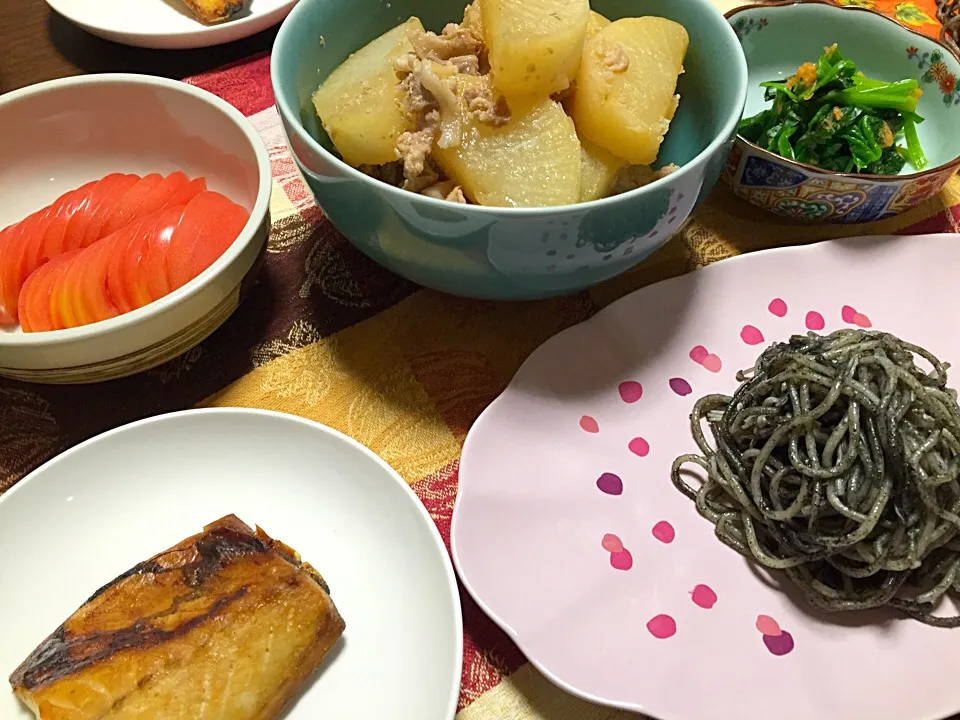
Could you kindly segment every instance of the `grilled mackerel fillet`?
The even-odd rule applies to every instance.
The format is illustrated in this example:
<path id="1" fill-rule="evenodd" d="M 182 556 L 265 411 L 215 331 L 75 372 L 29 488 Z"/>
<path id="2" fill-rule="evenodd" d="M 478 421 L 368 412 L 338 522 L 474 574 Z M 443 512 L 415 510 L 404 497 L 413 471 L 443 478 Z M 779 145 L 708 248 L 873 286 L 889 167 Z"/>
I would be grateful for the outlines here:
<path id="1" fill-rule="evenodd" d="M 320 575 L 291 549 L 230 515 L 205 527 L 203 532 L 140 564 L 99 590 L 19 666 L 9 678 L 16 694 L 41 720 L 69 720 L 147 718 L 154 720 L 264 720 L 277 717 L 344 631 L 345 626 Z"/>
<path id="2" fill-rule="evenodd" d="M 191 10 L 196 19 L 204 23 L 212 24 L 226 21 L 243 8 L 246 0 L 183 0 L 184 4 Z"/>

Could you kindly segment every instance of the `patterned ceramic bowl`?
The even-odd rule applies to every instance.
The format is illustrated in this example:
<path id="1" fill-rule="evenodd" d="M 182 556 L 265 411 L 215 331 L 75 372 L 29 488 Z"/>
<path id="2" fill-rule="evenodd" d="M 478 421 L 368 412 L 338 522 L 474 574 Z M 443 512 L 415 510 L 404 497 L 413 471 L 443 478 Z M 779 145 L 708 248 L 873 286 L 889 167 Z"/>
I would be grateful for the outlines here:
<path id="1" fill-rule="evenodd" d="M 685 26 L 691 39 L 678 89 L 682 99 L 656 164 L 677 163 L 680 170 L 645 187 L 613 197 L 582 204 L 532 209 L 460 205 L 413 194 L 375 180 L 340 161 L 319 123 L 311 99 L 319 84 L 350 54 L 413 14 L 435 31 L 461 16 L 469 0 L 354 0 L 347 2 L 300 0 L 277 35 L 271 62 L 272 81 L 282 122 L 293 155 L 309 187 L 331 222 L 360 250 L 385 267 L 421 285 L 462 296 L 518 300 L 576 292 L 628 270 L 664 244 L 713 188 L 733 141 L 746 90 L 746 66 L 734 32 L 710 0 L 667 2 L 660 0 L 593 0 L 592 7 L 612 19 L 646 14 L 665 16 Z"/>
<path id="2" fill-rule="evenodd" d="M 739 197 L 779 215 L 807 221 L 866 222 L 894 216 L 935 195 L 960 166 L 960 86 L 960 60 L 943 44 L 908 29 L 881 14 L 854 6 L 841 7 L 816 0 L 740 7 L 725 14 L 738 35 L 748 62 L 748 92 L 744 117 L 748 117 L 769 106 L 759 82 L 790 76 L 802 62 L 815 61 L 824 48 L 834 43 L 869 76 L 889 80 L 917 78 L 923 91 L 917 111 L 926 120 L 918 126 L 918 135 L 930 165 L 919 173 L 907 164 L 898 177 L 836 173 L 791 161 L 760 148 L 738 135 L 722 175 Z"/>
<path id="3" fill-rule="evenodd" d="M 194 279 L 164 297 L 141 308 L 101 322 L 50 332 L 22 333 L 19 327 L 0 331 L 0 375 L 31 382 L 76 383 L 106 380 L 146 370 L 185 352 L 213 332 L 229 317 L 253 277 L 270 229 L 269 201 L 272 184 L 270 161 L 259 135 L 241 113 L 217 96 L 181 82 L 142 75 L 106 74 L 50 81 L 0 96 L 0 227 L 6 227 L 51 202 L 67 190 L 114 172 L 145 174 L 180 170 L 192 177 L 205 176 L 209 189 L 221 192 L 248 209 L 252 215 L 239 236 L 220 258 Z"/>

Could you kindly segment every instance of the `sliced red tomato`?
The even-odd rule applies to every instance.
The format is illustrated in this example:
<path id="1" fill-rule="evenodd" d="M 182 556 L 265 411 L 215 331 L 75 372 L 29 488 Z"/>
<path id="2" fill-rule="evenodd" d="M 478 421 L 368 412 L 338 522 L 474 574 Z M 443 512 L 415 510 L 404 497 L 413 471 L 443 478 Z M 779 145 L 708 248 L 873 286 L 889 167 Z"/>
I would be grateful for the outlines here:
<path id="1" fill-rule="evenodd" d="M 51 213 L 44 231 L 43 243 L 44 247 L 41 256 L 47 260 L 56 257 L 65 251 L 64 238 L 67 227 L 72 216 L 86 200 L 89 194 L 98 181 L 92 181 L 63 196 L 57 202 L 55 212 Z"/>
<path id="2" fill-rule="evenodd" d="M 80 250 L 74 250 L 63 254 L 42 266 L 31 275 L 24 284 L 20 294 L 19 303 L 19 315 L 22 328 L 24 332 L 41 332 L 55 329 L 50 310 L 50 297 L 55 283 L 72 259 Z"/>
<path id="3" fill-rule="evenodd" d="M 5 289 L 5 277 L 8 273 L 6 269 L 7 259 L 13 257 L 13 246 L 12 239 L 18 228 L 18 224 L 3 229 L 0 233 L 0 326 L 11 326 L 17 324 L 17 314 L 12 308 L 8 307 L 9 298 L 12 293 L 8 293 Z"/>
<path id="4" fill-rule="evenodd" d="M 29 274 L 46 262 L 44 239 L 46 231 L 58 208 L 58 203 L 64 199 L 60 198 L 53 204 L 42 210 L 43 216 L 31 233 L 30 237 L 25 239 L 24 257 L 25 269 Z"/>
<path id="5" fill-rule="evenodd" d="M 246 209 L 238 204 L 234 203 L 226 211 L 222 217 L 216 233 L 208 237 L 205 242 L 198 242 L 194 250 L 192 262 L 192 278 L 199 275 L 223 255 L 239 236 L 249 220 L 250 214 Z"/>
<path id="6" fill-rule="evenodd" d="M 61 209 L 68 201 L 75 190 L 71 190 L 59 197 L 52 203 L 42 210 L 44 214 L 43 220 L 36 226 L 31 238 L 27 239 L 27 246 L 25 250 L 27 267 L 30 272 L 47 261 L 45 240 L 48 229 L 56 218 Z"/>
<path id="7" fill-rule="evenodd" d="M 139 215 L 146 215 L 171 206 L 168 202 L 189 184 L 190 180 L 184 173 L 177 171 L 166 176 L 162 180 L 145 200 L 140 209 Z"/>
<path id="8" fill-rule="evenodd" d="M 70 328 L 88 324 L 94 321 L 93 315 L 82 301 L 81 290 L 82 278 L 84 271 L 96 249 L 92 246 L 81 250 L 71 261 L 55 284 L 51 296 L 51 315 L 58 314 L 62 321 L 64 327 Z M 58 311 L 53 309 L 54 305 L 58 306 Z"/>
<path id="9" fill-rule="evenodd" d="M 143 177 L 114 173 L 64 194 L 45 208 L 0 232 L 0 325 L 14 325 L 21 313 L 25 332 L 73 327 L 100 321 L 140 307 L 161 298 L 205 270 L 232 244 L 249 219 L 248 211 L 218 193 L 207 191 L 204 178 L 190 179 L 179 171 L 162 178 L 158 173 Z M 54 259 L 57 264 L 44 269 Z"/>
<path id="10" fill-rule="evenodd" d="M 167 201 L 166 207 L 173 207 L 187 204 L 193 197 L 206 190 L 206 183 L 205 178 L 200 177 L 191 181 L 183 187 Z"/>
<path id="11" fill-rule="evenodd" d="M 111 237 L 116 236 L 117 240 L 113 252 L 110 256 L 107 273 L 107 286 L 110 297 L 121 313 L 129 312 L 136 308 L 130 289 L 133 281 L 128 279 L 127 267 L 132 257 L 133 244 L 140 239 L 145 220 L 138 220 L 126 226 Z"/>
<path id="12" fill-rule="evenodd" d="M 18 298 L 18 307 L 17 309 L 18 319 L 21 329 L 24 333 L 32 332 L 33 328 L 31 320 L 27 313 L 25 300 L 37 275 L 42 272 L 39 270 L 26 279 L 22 287 L 21 292 Z"/>
<path id="13" fill-rule="evenodd" d="M 173 236 L 167 256 L 168 276 L 172 290 L 179 288 L 198 275 L 218 258 L 232 243 L 237 237 L 249 218 L 249 213 L 242 207 L 217 192 L 205 191 L 193 197 L 186 206 L 179 226 Z"/>
<path id="14" fill-rule="evenodd" d="M 137 287 L 146 290 L 147 302 L 154 301 L 170 293 L 172 289 L 167 273 L 167 257 L 171 240 L 180 223 L 186 206 L 165 209 L 161 211 L 146 238 L 143 248 L 143 256 L 138 268 Z"/>
<path id="15" fill-rule="evenodd" d="M 83 265 L 78 274 L 79 292 L 75 302 L 82 307 L 81 314 L 85 317 L 91 317 L 95 323 L 119 315 L 119 310 L 109 294 L 107 277 L 110 258 L 117 246 L 118 240 L 122 240 L 122 231 L 99 240 L 84 251 L 84 256 L 75 261 Z"/>
<path id="16" fill-rule="evenodd" d="M 7 236 L 0 250 L 0 315 L 7 320 L 6 324 L 16 324 L 18 316 L 18 300 L 21 287 L 29 274 L 27 258 L 29 243 L 45 215 L 45 209 L 29 216 L 19 223 L 4 232 Z"/>
<path id="17" fill-rule="evenodd" d="M 127 191 L 120 200 L 114 210 L 105 222 L 101 230 L 101 235 L 105 236 L 113 233 L 138 217 L 141 206 L 154 189 L 162 182 L 163 177 L 155 172 L 144 177 Z"/>
<path id="18" fill-rule="evenodd" d="M 68 222 L 64 235 L 64 248 L 67 250 L 86 247 L 96 239 L 95 237 L 88 242 L 85 242 L 89 227 L 97 211 L 102 205 L 105 200 L 115 193 L 115 188 L 124 181 L 125 175 L 118 173 L 113 173 L 105 176 L 95 183 Z"/>
<path id="19" fill-rule="evenodd" d="M 25 281 L 33 272 L 47 261 L 45 253 L 45 237 L 47 229 L 62 205 L 66 203 L 71 193 L 65 193 L 50 205 L 31 216 L 33 220 L 27 225 L 19 224 L 22 229 L 23 235 L 20 241 L 20 277 Z"/>
<path id="20" fill-rule="evenodd" d="M 157 219 L 156 214 L 144 219 L 136 233 L 131 240 L 126 249 L 126 257 L 121 261 L 120 280 L 134 309 L 142 307 L 151 301 L 149 291 L 140 281 L 142 275 L 140 268 L 146 255 Z"/>
<path id="21" fill-rule="evenodd" d="M 63 329 L 67 327 L 66 323 L 61 311 L 62 305 L 60 299 L 62 295 L 62 287 L 65 273 L 73 266 L 72 259 L 64 264 L 60 271 L 51 283 L 51 290 L 49 300 L 49 312 L 51 319 L 51 325 L 54 330 Z M 81 250 L 76 250 L 68 252 L 71 258 L 83 251 Z"/>
<path id="22" fill-rule="evenodd" d="M 116 209 L 120 201 L 131 188 L 142 179 L 137 175 L 129 174 L 120 176 L 106 187 L 100 195 L 91 199 L 91 205 L 95 206 L 93 210 L 82 240 L 81 247 L 88 247 L 104 236 L 103 228 L 107 220 Z"/>

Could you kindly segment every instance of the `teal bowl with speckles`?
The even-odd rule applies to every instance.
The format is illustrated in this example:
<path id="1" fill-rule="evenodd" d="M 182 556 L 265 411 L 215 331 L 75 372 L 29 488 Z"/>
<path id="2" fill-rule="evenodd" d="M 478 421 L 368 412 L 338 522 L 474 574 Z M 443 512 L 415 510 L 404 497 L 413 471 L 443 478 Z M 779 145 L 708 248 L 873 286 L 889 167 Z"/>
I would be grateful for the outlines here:
<path id="1" fill-rule="evenodd" d="M 577 292 L 627 271 L 667 242 L 715 185 L 732 144 L 747 94 L 747 70 L 742 48 L 733 29 L 709 0 L 594 0 L 593 9 L 613 20 L 628 16 L 659 15 L 683 24 L 691 39 L 678 89 L 682 100 L 655 165 L 678 164 L 682 169 L 649 185 L 623 194 L 583 204 L 535 209 L 459 205 L 414 194 L 374 180 L 341 161 L 319 123 L 311 97 L 323 80 L 350 54 L 411 16 L 418 16 L 427 28 L 436 31 L 463 16 L 464 0 L 301 0 L 283 23 L 272 51 L 271 74 L 277 105 L 289 146 L 306 182 L 326 216 L 349 241 L 380 265 L 420 285 L 460 296 L 502 300 L 534 299 Z"/>

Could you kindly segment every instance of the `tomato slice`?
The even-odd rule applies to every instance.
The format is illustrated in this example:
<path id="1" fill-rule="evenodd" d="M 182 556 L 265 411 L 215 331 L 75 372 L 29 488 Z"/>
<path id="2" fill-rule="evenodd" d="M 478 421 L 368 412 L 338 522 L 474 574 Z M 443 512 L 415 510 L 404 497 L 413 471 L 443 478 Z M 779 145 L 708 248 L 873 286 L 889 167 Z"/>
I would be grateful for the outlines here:
<path id="1" fill-rule="evenodd" d="M 154 189 L 162 182 L 163 178 L 160 174 L 153 173 L 144 177 L 127 191 L 120 200 L 101 228 L 101 235 L 105 236 L 113 233 L 138 217 L 141 206 Z"/>
<path id="2" fill-rule="evenodd" d="M 84 242 L 90 222 L 105 198 L 109 197 L 113 189 L 125 176 L 119 173 L 113 173 L 105 176 L 93 184 L 70 218 L 65 230 L 63 244 L 65 249 L 83 248 L 89 244 Z"/>
<path id="3" fill-rule="evenodd" d="M 21 287 L 29 274 L 27 257 L 30 241 L 46 214 L 45 208 L 29 216 L 13 227 L 8 229 L 9 233 L 0 250 L 0 301 L 0 316 L 6 320 L 6 324 L 16 324 L 18 316 L 18 300 Z"/>
<path id="4" fill-rule="evenodd" d="M 105 183 L 107 178 L 100 182 L 102 186 L 99 196 L 91 199 L 91 203 L 94 207 L 83 237 L 81 247 L 88 247 L 104 236 L 103 228 L 108 218 L 116 209 L 120 201 L 133 186 L 141 180 L 140 176 L 131 174 L 107 177 L 116 177 L 109 183 Z"/>
<path id="5" fill-rule="evenodd" d="M 48 230 L 61 208 L 69 199 L 75 189 L 63 194 L 52 203 L 43 209 L 44 216 L 42 221 L 36 228 L 28 242 L 26 250 L 27 267 L 35 269 L 50 259 L 46 255 L 45 237 Z"/>
<path id="6" fill-rule="evenodd" d="M 198 242 L 194 250 L 192 262 L 192 279 L 199 275 L 223 255 L 239 236 L 249 220 L 250 214 L 246 209 L 238 204 L 234 203 L 226 209 L 217 227 L 217 232 L 207 237 L 205 242 Z"/>
<path id="7" fill-rule="evenodd" d="M 23 333 L 33 332 L 31 319 L 28 315 L 26 305 L 26 300 L 28 293 L 30 293 L 36 277 L 41 274 L 42 268 L 29 276 L 22 286 L 20 294 L 18 298 L 18 320 Z"/>
<path id="8" fill-rule="evenodd" d="M 171 240 L 180 223 L 185 207 L 181 206 L 161 211 L 149 233 L 143 247 L 143 256 L 138 268 L 137 287 L 145 289 L 150 303 L 170 293 L 172 289 L 167 272 L 167 256 Z"/>
<path id="9" fill-rule="evenodd" d="M 154 226 L 157 220 L 156 215 L 146 218 L 126 249 L 127 255 L 122 262 L 121 281 L 134 309 L 142 307 L 151 301 L 148 289 L 140 283 L 143 276 L 140 269 L 149 246 Z"/>
<path id="10" fill-rule="evenodd" d="M 8 294 L 5 289 L 5 278 L 13 272 L 7 269 L 7 265 L 12 264 L 13 252 L 13 239 L 19 228 L 19 222 L 0 231 L 0 326 L 11 326 L 17 324 L 17 315 L 8 305 Z"/>
<path id="11" fill-rule="evenodd" d="M 93 318 L 93 323 L 117 316 L 120 312 L 108 293 L 107 277 L 110 258 L 116 247 L 121 234 L 116 233 L 98 241 L 85 250 L 85 255 L 80 262 L 83 266 L 78 273 L 78 295 L 76 299 L 77 306 L 82 306 L 82 316 Z"/>
<path id="12" fill-rule="evenodd" d="M 141 238 L 144 220 L 137 220 L 112 235 L 118 239 L 109 260 L 107 271 L 107 288 L 111 299 L 121 313 L 125 313 L 136 309 L 130 289 L 132 282 L 128 278 L 127 267 L 132 257 L 132 245 Z"/>
<path id="13" fill-rule="evenodd" d="M 56 312 L 53 308 L 54 304 L 58 305 L 58 311 L 64 327 L 69 328 L 94 323 L 93 315 L 82 301 L 81 288 L 82 278 L 92 257 L 97 250 L 93 247 L 82 249 L 71 261 L 55 284 L 51 297 L 51 316 Z"/>
<path id="14" fill-rule="evenodd" d="M 44 240 L 46 229 L 50 225 L 52 216 L 56 213 L 57 208 L 53 206 L 49 206 L 42 211 L 43 216 L 32 232 L 30 237 L 26 239 L 25 257 L 26 267 L 30 269 L 30 272 L 46 262 Z"/>
<path id="15" fill-rule="evenodd" d="M 67 326 L 61 312 L 61 305 L 60 298 L 62 294 L 62 288 L 64 276 L 69 269 L 73 267 L 73 260 L 82 250 L 74 250 L 62 255 L 70 258 L 63 263 L 60 271 L 51 283 L 51 288 L 48 307 L 51 320 L 51 327 L 56 330 L 63 329 Z"/>
<path id="16" fill-rule="evenodd" d="M 179 226 L 173 236 L 167 256 L 168 275 L 172 290 L 177 289 L 191 280 L 216 260 L 237 237 L 249 218 L 249 212 L 219 193 L 204 191 L 193 198 L 186 206 Z"/>
<path id="17" fill-rule="evenodd" d="M 64 240 L 67 227 L 72 216 L 86 200 L 89 194 L 98 181 L 92 181 L 63 196 L 57 202 L 57 208 L 50 214 L 44 233 L 42 257 L 48 260 L 58 256 L 65 251 Z"/>
<path id="18" fill-rule="evenodd" d="M 63 254 L 42 266 L 31 275 L 24 284 L 20 294 L 19 303 L 19 315 L 23 332 L 41 332 L 55 329 L 50 311 L 50 297 L 55 283 L 74 256 L 81 251 L 75 250 Z"/>
<path id="19" fill-rule="evenodd" d="M 184 172 L 177 171 L 166 176 L 162 180 L 145 200 L 140 210 L 139 215 L 149 214 L 170 206 L 169 201 L 189 184 L 190 180 Z"/>
<path id="20" fill-rule="evenodd" d="M 169 199 L 165 207 L 173 207 L 187 204 L 195 196 L 206 190 L 206 183 L 205 178 L 200 177 L 191 181 Z"/>

